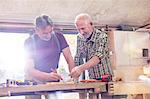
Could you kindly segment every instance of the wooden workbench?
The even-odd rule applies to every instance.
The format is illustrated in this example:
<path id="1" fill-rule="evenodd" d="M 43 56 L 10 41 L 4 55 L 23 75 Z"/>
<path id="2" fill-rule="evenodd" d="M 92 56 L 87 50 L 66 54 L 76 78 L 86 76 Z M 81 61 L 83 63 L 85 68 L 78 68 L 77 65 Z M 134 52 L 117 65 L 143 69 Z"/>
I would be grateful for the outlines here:
<path id="1" fill-rule="evenodd" d="M 90 99 L 97 99 L 96 97 L 96 93 L 95 95 L 94 90 L 99 88 L 100 90 L 100 92 L 106 92 L 106 83 L 104 82 L 92 82 L 88 83 L 90 82 L 86 83 L 85 82 L 83 83 L 62 83 L 56 82 L 54 83 L 55 82 L 46 84 L 32 85 L 19 86 L 13 87 L 8 87 L 0 88 L 0 95 L 1 97 L 8 96 L 22 95 L 26 95 L 30 93 L 35 94 L 45 92 L 49 93 L 47 92 L 58 91 L 65 91 L 69 92 L 76 91 L 80 93 L 80 95 L 79 96 L 83 94 L 85 94 L 83 93 L 88 91 L 86 90 L 90 90 L 91 94 L 90 92 L 91 96 L 90 94 Z"/>
<path id="2" fill-rule="evenodd" d="M 127 82 L 111 82 L 107 85 L 109 85 L 108 92 L 109 93 L 112 95 L 128 95 L 128 98 L 126 99 L 150 99 L 150 96 L 149 98 L 145 98 L 148 97 L 145 95 L 150 94 L 150 83 L 142 81 L 129 81 Z M 136 95 L 140 95 L 138 94 L 143 95 L 142 98 L 135 98 Z"/>

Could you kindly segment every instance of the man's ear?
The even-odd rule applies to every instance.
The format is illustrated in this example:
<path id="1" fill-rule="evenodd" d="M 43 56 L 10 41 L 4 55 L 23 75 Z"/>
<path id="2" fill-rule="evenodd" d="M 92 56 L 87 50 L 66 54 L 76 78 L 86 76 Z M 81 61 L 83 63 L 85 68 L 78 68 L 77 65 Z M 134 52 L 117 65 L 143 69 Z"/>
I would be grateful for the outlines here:
<path id="1" fill-rule="evenodd" d="M 94 25 L 92 24 L 94 23 L 90 22 L 91 25 Z"/>
<path id="2" fill-rule="evenodd" d="M 34 30 L 36 35 L 38 32 L 38 28 L 35 28 Z"/>
<path id="3" fill-rule="evenodd" d="M 53 31 L 54 28 L 55 27 L 51 27 Z"/>
<path id="4" fill-rule="evenodd" d="M 37 28 L 34 29 L 35 33 L 37 32 Z"/>

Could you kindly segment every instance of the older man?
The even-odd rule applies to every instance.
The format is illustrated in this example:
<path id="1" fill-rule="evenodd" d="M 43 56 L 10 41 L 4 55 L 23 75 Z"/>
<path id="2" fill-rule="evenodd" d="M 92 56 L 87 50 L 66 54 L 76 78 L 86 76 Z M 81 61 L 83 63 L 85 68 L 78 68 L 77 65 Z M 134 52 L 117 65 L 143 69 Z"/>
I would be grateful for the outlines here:
<path id="1" fill-rule="evenodd" d="M 80 14 L 76 17 L 75 21 L 75 25 L 79 33 L 77 37 L 77 49 L 75 59 L 76 67 L 73 68 L 70 74 L 73 78 L 77 78 L 86 70 L 88 70 L 88 74 L 90 74 L 85 76 L 89 76 L 90 79 L 98 79 L 102 76 L 104 75 L 108 75 L 113 76 L 113 72 L 112 71 L 110 62 L 109 57 L 108 40 L 108 38 L 107 33 L 102 31 L 95 28 L 94 28 L 93 24 L 92 19 L 88 14 Z M 80 98 L 86 97 L 86 94 L 79 94 L 81 95 Z M 105 97 L 104 95 L 104 99 L 108 99 L 112 97 L 110 97 L 106 95 Z"/>
<path id="2" fill-rule="evenodd" d="M 111 76 L 113 75 L 109 58 L 108 40 L 108 38 L 107 33 L 102 31 L 95 28 L 94 29 L 93 23 L 91 17 L 87 14 L 80 14 L 76 17 L 75 21 L 75 25 L 79 33 L 77 37 L 77 49 L 75 58 L 75 62 L 77 66 L 72 70 L 70 75 L 75 78 L 79 77 L 83 71 L 88 70 L 89 74 L 89 78 L 92 79 L 97 79 L 102 76 L 107 74 Z M 85 61 L 87 62 L 83 64 L 83 59 L 87 60 Z"/>

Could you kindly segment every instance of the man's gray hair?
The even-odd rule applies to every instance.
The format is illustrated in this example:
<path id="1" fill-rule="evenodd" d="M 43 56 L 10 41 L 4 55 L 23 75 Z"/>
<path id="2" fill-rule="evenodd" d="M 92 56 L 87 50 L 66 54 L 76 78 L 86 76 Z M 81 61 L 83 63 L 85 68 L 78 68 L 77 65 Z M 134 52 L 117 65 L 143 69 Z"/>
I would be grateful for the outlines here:
<path id="1" fill-rule="evenodd" d="M 90 15 L 86 13 L 82 13 L 78 15 L 77 15 L 75 19 L 75 23 L 79 20 L 86 20 L 92 23 L 92 19 Z"/>
<path id="2" fill-rule="evenodd" d="M 39 28 L 44 28 L 49 25 L 52 26 L 53 26 L 53 22 L 49 16 L 45 15 L 41 15 L 41 16 L 36 17 L 35 22 L 35 26 Z"/>

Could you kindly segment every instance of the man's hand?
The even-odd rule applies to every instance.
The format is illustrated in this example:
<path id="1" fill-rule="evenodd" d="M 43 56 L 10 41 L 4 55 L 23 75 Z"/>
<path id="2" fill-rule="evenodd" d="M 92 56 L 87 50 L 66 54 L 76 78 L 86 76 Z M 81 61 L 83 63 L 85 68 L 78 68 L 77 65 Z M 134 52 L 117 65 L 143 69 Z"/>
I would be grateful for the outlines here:
<path id="1" fill-rule="evenodd" d="M 77 77 L 78 79 L 82 72 L 81 66 L 77 66 L 75 67 L 74 67 L 69 75 L 70 76 L 73 78 L 77 79 Z"/>
<path id="2" fill-rule="evenodd" d="M 58 72 L 52 72 L 50 73 L 49 74 L 49 79 L 55 81 L 62 80 L 62 77 L 61 76 L 56 73 Z"/>

